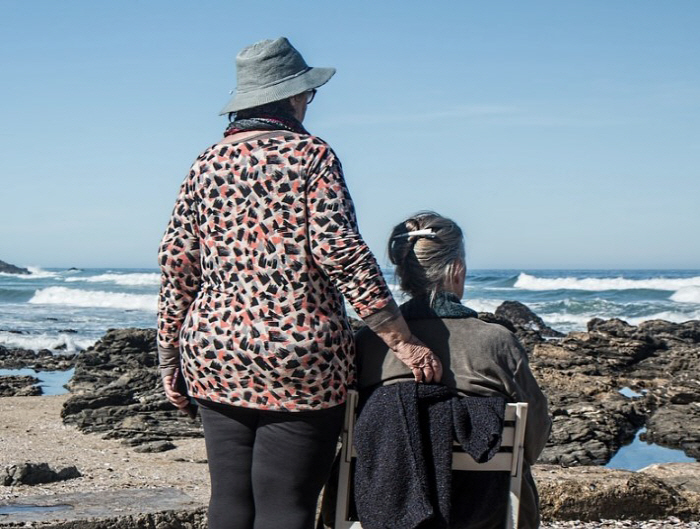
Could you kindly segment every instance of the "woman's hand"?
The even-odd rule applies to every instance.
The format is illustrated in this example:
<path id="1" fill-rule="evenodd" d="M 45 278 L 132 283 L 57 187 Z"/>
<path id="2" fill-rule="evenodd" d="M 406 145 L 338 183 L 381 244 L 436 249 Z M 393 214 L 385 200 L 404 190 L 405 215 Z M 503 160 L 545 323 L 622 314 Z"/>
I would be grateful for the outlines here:
<path id="1" fill-rule="evenodd" d="M 412 334 L 396 303 L 393 300 L 386 306 L 364 320 L 372 331 L 389 346 L 400 360 L 410 368 L 417 382 L 440 382 L 442 375 L 442 365 L 439 359 L 425 344 Z"/>
<path id="2" fill-rule="evenodd" d="M 410 340 L 397 342 L 393 344 L 392 348 L 398 358 L 412 370 L 416 382 L 440 382 L 442 375 L 442 365 L 439 359 L 429 348 L 412 334 Z"/>
<path id="3" fill-rule="evenodd" d="M 187 407 L 189 402 L 187 397 L 181 394 L 175 390 L 173 386 L 175 379 L 174 375 L 165 375 L 162 379 L 164 390 L 167 398 L 171 404 L 181 410 L 183 410 Z"/>

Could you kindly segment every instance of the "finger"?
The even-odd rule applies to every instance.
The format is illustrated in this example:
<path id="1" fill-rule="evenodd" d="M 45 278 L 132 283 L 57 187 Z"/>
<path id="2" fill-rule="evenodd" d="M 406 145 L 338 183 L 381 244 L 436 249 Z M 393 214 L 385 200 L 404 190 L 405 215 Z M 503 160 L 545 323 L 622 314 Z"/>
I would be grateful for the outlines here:
<path id="1" fill-rule="evenodd" d="M 188 404 L 188 399 L 184 397 L 178 397 L 180 398 L 169 399 L 169 402 L 175 406 L 179 408 L 183 408 L 187 406 Z"/>
<path id="2" fill-rule="evenodd" d="M 164 389 L 166 396 L 170 399 L 182 397 L 184 397 L 182 394 L 173 389 L 168 386 L 167 385 Z"/>
<path id="3" fill-rule="evenodd" d="M 432 365 L 434 373 L 433 381 L 436 382 L 440 382 L 443 374 L 442 364 L 439 359 L 435 358 Z"/>
<path id="4" fill-rule="evenodd" d="M 174 390 L 168 386 L 164 386 L 164 390 L 167 398 L 170 403 L 179 408 L 183 408 L 187 406 L 188 402 L 188 398 Z"/>
<path id="5" fill-rule="evenodd" d="M 413 367 L 412 370 L 414 377 L 415 381 L 419 383 L 422 382 L 423 375 L 422 371 L 420 367 Z"/>
<path id="6" fill-rule="evenodd" d="M 183 409 L 187 407 L 189 403 L 187 399 L 183 399 L 183 400 L 173 404 L 179 409 Z"/>
<path id="7" fill-rule="evenodd" d="M 427 384 L 432 382 L 434 377 L 434 373 L 431 365 L 429 364 L 423 367 L 424 380 Z"/>

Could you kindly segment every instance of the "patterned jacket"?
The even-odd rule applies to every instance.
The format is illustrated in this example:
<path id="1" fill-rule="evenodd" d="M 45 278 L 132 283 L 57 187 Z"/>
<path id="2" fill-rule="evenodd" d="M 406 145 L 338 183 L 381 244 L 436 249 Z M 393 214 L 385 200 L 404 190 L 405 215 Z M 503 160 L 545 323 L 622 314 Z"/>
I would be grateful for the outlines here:
<path id="1" fill-rule="evenodd" d="M 372 315 L 394 303 L 374 257 L 359 234 L 353 204 L 344 181 L 341 165 L 332 149 L 318 137 L 276 130 L 233 144 L 225 140 L 205 150 L 196 160 L 182 186 L 158 254 L 162 275 L 158 313 L 158 339 L 160 352 L 178 351 L 190 396 L 237 406 L 274 410 L 311 410 L 331 407 L 345 401 L 346 386 L 353 381 L 353 337 L 345 313 L 343 295 L 362 319 Z"/>

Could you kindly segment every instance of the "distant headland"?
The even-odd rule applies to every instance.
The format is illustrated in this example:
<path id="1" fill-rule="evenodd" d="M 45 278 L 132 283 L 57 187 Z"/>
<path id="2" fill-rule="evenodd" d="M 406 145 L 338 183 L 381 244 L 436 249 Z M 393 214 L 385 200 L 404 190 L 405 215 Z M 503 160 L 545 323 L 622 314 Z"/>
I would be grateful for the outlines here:
<path id="1" fill-rule="evenodd" d="M 0 273 L 19 274 L 28 275 L 32 273 L 27 269 L 18 267 L 0 260 Z"/>

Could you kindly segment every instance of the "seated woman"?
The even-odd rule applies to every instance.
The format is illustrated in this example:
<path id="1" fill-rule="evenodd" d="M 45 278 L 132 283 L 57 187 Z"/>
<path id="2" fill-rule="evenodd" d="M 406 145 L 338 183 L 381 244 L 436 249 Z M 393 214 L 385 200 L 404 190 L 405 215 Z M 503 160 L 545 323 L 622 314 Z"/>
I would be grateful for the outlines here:
<path id="1" fill-rule="evenodd" d="M 529 403 L 525 442 L 525 459 L 520 510 L 519 528 L 536 528 L 539 524 L 538 494 L 530 469 L 544 447 L 550 431 L 551 422 L 547 410 L 547 402 L 529 368 L 526 353 L 515 336 L 503 326 L 479 321 L 475 312 L 461 304 L 466 271 L 464 243 L 461 229 L 454 222 L 435 213 L 425 212 L 412 217 L 394 227 L 388 246 L 389 255 L 401 288 L 411 299 L 400 308 L 412 332 L 438 355 L 443 365 L 442 383 L 469 395 L 484 397 L 501 397 L 508 402 L 525 402 Z M 369 328 L 364 328 L 356 334 L 356 353 L 358 384 L 362 400 L 373 389 L 393 380 L 411 376 L 410 372 Z M 479 488 L 480 473 L 453 472 L 450 527 L 501 528 L 505 511 L 506 491 L 497 499 L 485 497 L 479 506 L 459 499 Z M 478 512 L 478 520 L 473 517 L 475 508 Z M 497 508 L 502 499 L 504 509 Z"/>

